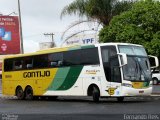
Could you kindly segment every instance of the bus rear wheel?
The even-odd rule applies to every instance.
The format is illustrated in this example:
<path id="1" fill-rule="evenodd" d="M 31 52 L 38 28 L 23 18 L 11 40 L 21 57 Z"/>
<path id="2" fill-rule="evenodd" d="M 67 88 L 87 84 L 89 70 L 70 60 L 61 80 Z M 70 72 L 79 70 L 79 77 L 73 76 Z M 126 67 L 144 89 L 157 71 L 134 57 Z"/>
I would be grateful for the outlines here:
<path id="1" fill-rule="evenodd" d="M 23 87 L 18 87 L 16 90 L 16 95 L 19 100 L 23 100 L 24 98 L 24 92 L 22 88 Z"/>
<path id="2" fill-rule="evenodd" d="M 28 86 L 25 91 L 25 99 L 28 100 L 32 100 L 33 98 L 33 91 L 32 87 Z"/>
<path id="3" fill-rule="evenodd" d="M 97 87 L 93 87 L 92 95 L 93 97 L 93 101 L 95 102 L 99 102 L 100 94 L 100 93 Z"/>

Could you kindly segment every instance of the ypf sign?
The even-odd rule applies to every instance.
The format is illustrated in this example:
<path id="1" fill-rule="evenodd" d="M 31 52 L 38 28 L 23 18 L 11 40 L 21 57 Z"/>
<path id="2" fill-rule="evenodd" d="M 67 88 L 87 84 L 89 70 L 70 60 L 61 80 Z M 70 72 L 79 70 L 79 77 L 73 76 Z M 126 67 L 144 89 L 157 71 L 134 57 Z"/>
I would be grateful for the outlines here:
<path id="1" fill-rule="evenodd" d="M 71 45 L 75 44 L 84 45 L 89 45 L 98 43 L 98 36 L 94 34 L 86 34 L 84 35 L 79 35 L 71 37 L 71 38 L 64 42 L 64 45 Z"/>
<path id="2" fill-rule="evenodd" d="M 88 38 L 86 39 L 82 39 L 83 44 L 94 44 L 95 43 L 95 39 L 93 38 Z"/>
<path id="3" fill-rule="evenodd" d="M 20 53 L 20 39 L 19 26 L 18 17 L 16 16 L 0 16 L 0 54 L 16 54 Z"/>

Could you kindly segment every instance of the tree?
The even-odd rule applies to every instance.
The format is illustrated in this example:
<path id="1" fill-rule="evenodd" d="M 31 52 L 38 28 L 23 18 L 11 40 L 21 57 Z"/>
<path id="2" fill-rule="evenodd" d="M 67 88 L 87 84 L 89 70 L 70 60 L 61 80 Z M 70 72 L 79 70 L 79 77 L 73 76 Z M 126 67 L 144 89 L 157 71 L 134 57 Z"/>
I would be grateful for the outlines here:
<path id="1" fill-rule="evenodd" d="M 101 38 L 99 38 L 101 42 L 125 42 L 138 44 L 142 44 L 147 50 L 149 54 L 156 55 L 160 58 L 160 2 L 158 1 L 148 0 L 144 0 L 146 1 L 140 1 L 135 3 L 130 11 L 127 11 L 118 16 L 115 16 L 110 23 L 110 25 L 105 27 L 100 31 L 99 36 Z"/>
<path id="2" fill-rule="evenodd" d="M 80 16 L 80 17 L 85 16 L 89 19 L 94 19 L 98 20 L 101 24 L 105 26 L 105 25 L 109 25 L 109 23 L 113 16 L 118 15 L 122 12 L 127 10 L 131 9 L 133 2 L 132 0 L 124 0 L 120 1 L 116 0 L 75 0 L 70 4 L 64 7 L 64 8 L 61 13 L 61 17 L 67 14 L 71 15 L 72 14 L 76 14 Z"/>

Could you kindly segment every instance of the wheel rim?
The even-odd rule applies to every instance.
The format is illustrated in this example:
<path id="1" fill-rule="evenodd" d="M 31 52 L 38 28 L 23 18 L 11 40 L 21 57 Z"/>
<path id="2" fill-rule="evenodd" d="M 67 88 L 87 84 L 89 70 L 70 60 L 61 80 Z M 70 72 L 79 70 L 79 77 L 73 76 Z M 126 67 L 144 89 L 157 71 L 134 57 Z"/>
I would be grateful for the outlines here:
<path id="1" fill-rule="evenodd" d="M 28 100 L 32 100 L 33 98 L 33 92 L 32 88 L 27 88 L 26 91 L 26 99 Z"/>
<path id="2" fill-rule="evenodd" d="M 23 99 L 24 95 L 24 93 L 22 89 L 20 88 L 18 88 L 16 94 L 16 95 L 18 98 L 19 99 Z"/>

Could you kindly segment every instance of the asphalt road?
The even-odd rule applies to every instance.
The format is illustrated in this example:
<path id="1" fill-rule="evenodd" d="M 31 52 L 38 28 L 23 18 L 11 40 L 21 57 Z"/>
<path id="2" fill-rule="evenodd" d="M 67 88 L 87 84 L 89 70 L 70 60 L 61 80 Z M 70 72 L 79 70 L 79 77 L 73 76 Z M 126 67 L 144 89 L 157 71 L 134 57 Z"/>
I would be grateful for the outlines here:
<path id="1" fill-rule="evenodd" d="M 125 98 L 125 101 L 119 104 L 115 98 L 106 98 L 100 99 L 100 103 L 96 103 L 92 102 L 92 98 L 88 97 L 60 97 L 56 100 L 55 101 L 45 100 L 35 100 L 29 101 L 23 100 L 19 100 L 18 101 L 16 97 L 8 97 L 0 96 L 0 119 L 5 120 L 59 120 L 111 120 L 142 120 L 160 120 L 160 96 L 144 97 L 135 97 Z M 154 93 L 160 93 L 160 85 L 158 85 L 153 87 Z"/>
<path id="2" fill-rule="evenodd" d="M 112 98 L 107 99 L 105 98 L 101 99 L 99 103 L 94 103 L 91 98 L 87 97 L 61 97 L 56 100 L 57 101 L 41 100 L 35 100 L 31 101 L 21 100 L 17 100 L 16 97 L 4 98 L 6 97 L 1 97 L 0 100 L 0 113 L 2 118 L 8 115 L 11 116 L 18 116 L 18 118 L 23 120 L 34 119 L 47 119 L 64 120 L 68 120 L 75 119 L 82 120 L 80 119 L 87 120 L 89 119 L 94 120 L 123 120 L 125 116 L 130 115 L 146 115 L 157 116 L 158 120 L 160 119 L 160 97 L 140 97 L 126 98 L 124 102 L 120 103 L 117 102 L 116 99 Z"/>

